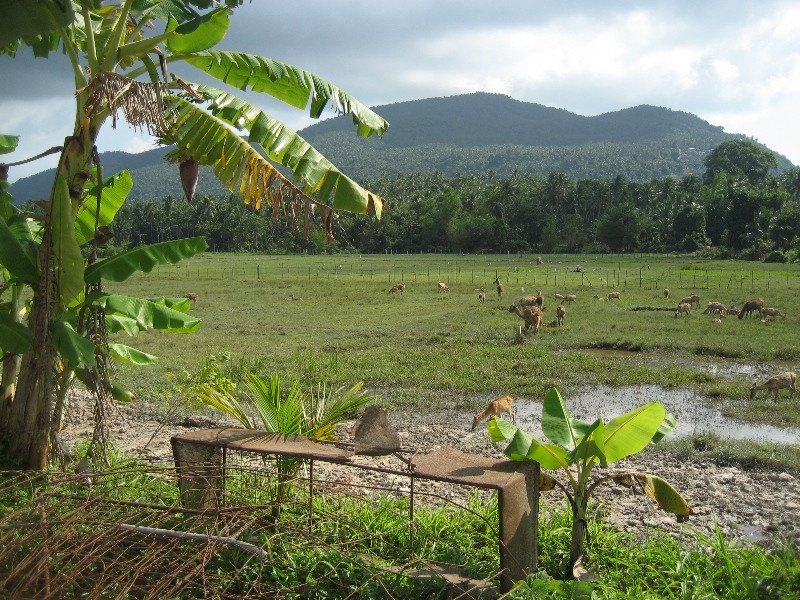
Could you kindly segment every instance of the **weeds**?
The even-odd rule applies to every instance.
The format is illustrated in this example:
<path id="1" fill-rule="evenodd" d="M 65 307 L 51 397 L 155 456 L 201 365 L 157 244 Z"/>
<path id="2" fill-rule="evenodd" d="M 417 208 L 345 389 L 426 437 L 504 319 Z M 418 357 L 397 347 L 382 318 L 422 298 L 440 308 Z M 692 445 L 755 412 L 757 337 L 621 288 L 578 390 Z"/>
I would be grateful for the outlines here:
<path id="1" fill-rule="evenodd" d="M 770 443 L 738 440 L 725 440 L 713 434 L 705 434 L 667 442 L 665 445 L 678 461 L 693 460 L 709 461 L 719 466 L 734 466 L 746 471 L 774 471 L 800 474 L 800 448 Z"/>

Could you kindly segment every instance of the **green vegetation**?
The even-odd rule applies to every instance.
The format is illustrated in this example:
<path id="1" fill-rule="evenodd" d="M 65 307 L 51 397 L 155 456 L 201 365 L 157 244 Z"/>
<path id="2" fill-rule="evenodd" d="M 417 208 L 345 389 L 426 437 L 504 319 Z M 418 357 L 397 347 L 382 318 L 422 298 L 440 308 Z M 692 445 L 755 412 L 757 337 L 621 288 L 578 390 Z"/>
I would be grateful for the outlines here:
<path id="1" fill-rule="evenodd" d="M 337 388 L 361 380 L 392 406 L 457 406 L 467 412 L 482 406 L 486 397 L 507 393 L 520 398 L 541 398 L 554 386 L 568 397 L 590 386 L 653 385 L 694 390 L 716 402 L 729 414 L 783 426 L 800 424 L 785 395 L 775 404 L 766 394 L 749 401 L 748 388 L 762 374 L 795 369 L 800 360 L 798 315 L 791 313 L 800 287 L 800 271 L 794 266 L 701 260 L 693 257 L 544 255 L 542 266 L 531 256 L 382 255 L 274 256 L 205 254 L 179 266 L 163 267 L 111 287 L 116 291 L 147 296 L 157 293 L 178 297 L 190 292 L 199 294 L 191 312 L 204 323 L 191 337 L 147 333 L 136 339 L 139 349 L 167 359 L 141 370 L 122 366 L 121 379 L 141 399 L 165 402 L 176 397 L 176 386 L 186 392 L 189 385 L 225 378 L 242 382 L 244 369 L 288 380 L 324 382 Z M 719 325 L 701 311 L 708 300 L 740 305 L 755 295 L 788 314 L 787 320 L 737 319 L 734 314 Z M 524 293 L 541 289 L 546 297 L 543 333 L 525 336 L 525 345 L 515 343 L 522 320 L 507 310 Z M 695 290 L 701 296 L 701 309 L 676 319 L 672 312 L 679 299 Z M 576 302 L 568 304 L 565 326 L 555 328 L 555 293 L 578 295 Z M 621 301 L 601 302 L 592 297 L 620 289 Z M 502 302 L 491 283 L 497 275 L 506 285 Z M 401 280 L 408 284 L 403 293 L 387 294 L 387 289 Z M 487 287 L 487 302 L 478 303 L 478 287 Z M 446 282 L 451 292 L 438 292 L 438 281 Z M 664 287 L 672 290 L 669 299 L 662 296 Z M 304 300 L 291 301 L 290 293 Z"/>
<path id="2" fill-rule="evenodd" d="M 230 468 L 227 479 L 229 507 L 213 519 L 177 509 L 175 473 L 131 461 L 112 452 L 112 468 L 94 477 L 90 486 L 84 478 L 51 474 L 27 475 L 0 482 L 0 502 L 4 509 L 0 565 L 3 594 L 48 598 L 79 597 L 90 589 L 94 594 L 131 589 L 130 597 L 141 597 L 154 589 L 171 589 L 182 598 L 219 597 L 309 597 L 340 598 L 446 598 L 451 590 L 440 578 L 416 576 L 426 560 L 459 566 L 462 573 L 476 579 L 494 579 L 499 569 L 496 541 L 497 506 L 493 497 L 472 494 L 461 508 L 424 501 L 415 510 L 412 557 L 407 499 L 375 493 L 355 497 L 316 493 L 311 508 L 301 490 L 287 502 L 280 522 L 273 521 L 269 504 L 255 502 L 241 508 L 236 498 L 250 500 L 264 488 L 265 477 L 246 469 Z M 703 599 L 795 598 L 800 592 L 800 557 L 791 545 L 779 543 L 769 548 L 732 542 L 720 534 L 675 539 L 653 530 L 643 539 L 607 527 L 596 511 L 589 523 L 590 568 L 594 581 L 564 581 L 570 536 L 571 510 L 556 504 L 543 504 L 540 525 L 540 570 L 512 591 L 509 598 L 569 600 L 584 598 L 647 600 L 652 598 Z M 184 542 L 146 532 L 147 527 L 198 534 L 200 542 Z M 228 543 L 213 543 L 216 536 L 229 536 L 232 532 L 252 550 Z M 139 534 L 127 533 L 108 524 L 143 528 Z M 41 566 L 30 580 L 24 564 Z M 201 563 L 203 577 L 190 576 Z M 313 525 L 308 520 L 309 507 L 314 514 Z"/>
<path id="3" fill-rule="evenodd" d="M 565 572 L 571 575 L 584 554 L 589 501 L 598 485 L 615 480 L 634 480 L 663 510 L 675 514 L 680 518 L 688 518 L 690 510 L 684 498 L 660 477 L 646 473 L 624 473 L 592 478 L 592 470 L 598 465 L 603 467 L 644 450 L 650 443 L 656 443 L 675 428 L 676 422 L 673 416 L 666 414 L 664 407 L 658 402 L 652 402 L 614 418 L 606 423 L 602 417 L 591 423 L 573 418 L 557 390 L 553 388 L 543 400 L 542 431 L 551 443 L 542 443 L 512 424 L 500 419 L 489 420 L 487 427 L 493 442 L 509 441 L 504 452 L 512 461 L 534 460 L 547 470 L 559 470 L 567 475 L 569 486 L 563 486 L 550 478 L 548 487 L 557 484 L 567 496 L 572 515 L 570 550 Z"/>
<path id="4" fill-rule="evenodd" d="M 787 424 L 799 424 L 784 395 L 775 403 L 765 395 L 750 403 L 748 389 L 755 377 L 743 367 L 758 364 L 797 368 L 796 342 L 800 320 L 791 310 L 800 286 L 800 273 L 793 266 L 702 260 L 695 257 L 543 255 L 543 266 L 532 256 L 385 255 L 279 256 L 203 254 L 177 265 L 163 266 L 109 286 L 116 293 L 175 296 L 198 294 L 191 312 L 204 321 L 197 332 L 180 337 L 155 331 L 140 333 L 136 344 L 161 359 L 145 369 L 121 368 L 121 381 L 136 392 L 138 402 L 162 406 L 191 400 L 194 388 L 205 383 L 233 391 L 244 382 L 247 370 L 288 381 L 321 382 L 333 390 L 361 378 L 388 408 L 463 411 L 465 428 L 486 397 L 508 392 L 518 398 L 540 398 L 554 385 L 570 394 L 596 384 L 615 386 L 647 384 L 694 388 L 731 411 L 750 410 L 753 419 L 771 421 L 785 408 Z M 307 501 L 301 493 L 287 502 L 281 521 L 289 528 L 280 532 L 273 527 L 270 488 L 242 471 L 240 483 L 231 478 L 228 496 L 263 508 L 247 508 L 247 526 L 220 523 L 273 554 L 267 569 L 251 555 L 229 546 L 219 547 L 206 569 L 205 585 L 241 595 L 281 590 L 302 597 L 312 580 L 319 594 L 341 599 L 354 592 L 361 598 L 446 598 L 447 588 L 437 579 L 417 579 L 407 552 L 407 502 L 373 496 L 365 503 L 331 494 L 314 496 L 314 537 L 307 536 Z M 654 531 L 641 540 L 607 526 L 596 506 L 589 504 L 588 569 L 597 576 L 594 582 L 566 582 L 572 524 L 571 509 L 545 495 L 540 528 L 540 573 L 527 579 L 510 597 L 567 599 L 594 596 L 605 599 L 794 597 L 800 589 L 800 560 L 795 549 L 780 544 L 767 548 L 740 544 L 720 536 L 674 539 Z M 476 496 L 464 511 L 450 506 L 419 506 L 416 513 L 415 556 L 461 565 L 468 576 L 491 579 L 497 575 L 496 503 Z M 755 469 L 772 468 L 800 474 L 800 451 L 769 444 L 726 442 L 708 437 L 667 443 L 674 454 Z M 177 488 L 167 475 L 143 473 L 141 467 L 125 461 L 94 481 L 90 490 L 96 498 L 151 504 L 176 504 Z M 739 304 L 756 294 L 788 313 L 787 320 L 727 319 L 718 325 L 696 308 L 689 317 L 673 317 L 676 300 L 694 290 L 705 300 Z M 521 319 L 508 312 L 508 305 L 522 295 L 522 288 L 545 293 L 545 324 L 539 336 L 526 335 L 521 345 L 516 342 Z M 98 547 L 96 533 L 82 512 L 75 526 L 49 530 L 52 549 L 62 533 L 65 547 L 85 539 Z M 2 502 L 7 517 L 27 501 L 36 487 L 19 482 L 5 487 Z M 142 552 L 120 552 L 118 543 L 104 571 L 122 581 Z M 207 522 L 166 514 L 153 517 L 158 526 L 208 533 Z M 554 293 L 575 293 L 563 327 L 555 326 Z M 97 516 L 103 533 L 109 522 L 149 523 L 138 507 L 135 518 L 124 512 Z M 198 548 L 185 543 L 172 555 L 180 566 L 196 564 Z M 55 511 L 76 511 L 76 503 L 54 494 Z M 144 580 L 176 580 L 151 565 Z M 499 275 L 506 288 L 500 302 L 491 282 Z M 614 289 L 622 291 L 620 301 L 594 301 Z M 402 294 L 386 293 L 399 280 L 408 284 Z M 478 287 L 487 287 L 487 302 L 479 304 Z M 439 292 L 437 282 L 446 282 L 452 291 Z M 31 522 L 31 514 L 20 512 L 20 522 Z M 18 563 L 2 562 L 2 573 Z M 71 556 L 59 553 L 64 568 Z M 408 565 L 401 575 L 390 569 Z"/>

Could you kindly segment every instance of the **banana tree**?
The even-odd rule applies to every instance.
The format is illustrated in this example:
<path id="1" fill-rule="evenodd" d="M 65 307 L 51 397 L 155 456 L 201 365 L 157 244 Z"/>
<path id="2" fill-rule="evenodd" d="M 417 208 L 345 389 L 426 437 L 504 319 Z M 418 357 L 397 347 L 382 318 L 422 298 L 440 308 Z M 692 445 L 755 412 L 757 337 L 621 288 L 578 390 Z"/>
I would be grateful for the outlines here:
<path id="1" fill-rule="evenodd" d="M 178 62 L 187 65 L 237 90 L 261 92 L 318 117 L 328 104 L 341 114 L 351 114 L 360 136 L 383 135 L 389 123 L 342 90 L 301 68 L 243 52 L 227 52 L 216 49 L 228 29 L 232 12 L 243 0 L 123 0 L 115 3 L 98 0 L 6 0 L 0 24 L 0 52 L 14 56 L 28 46 L 38 58 L 60 51 L 68 57 L 75 86 L 74 132 L 64 140 L 50 198 L 44 203 L 38 254 L 24 253 L 36 281 L 24 281 L 34 293 L 26 321 L 31 340 L 21 360 L 15 389 L 0 420 L 0 428 L 8 439 L 9 457 L 30 468 L 42 468 L 47 464 L 55 382 L 53 376 L 60 359 L 54 324 L 82 300 L 85 267 L 76 238 L 75 219 L 84 200 L 93 165 L 100 162 L 95 143 L 100 129 L 110 120 L 113 127 L 120 116 L 133 128 L 156 135 L 163 143 L 176 145 L 167 158 L 180 165 L 180 173 L 189 199 L 195 185 L 198 165 L 210 165 L 219 179 L 257 208 L 266 200 L 275 216 L 284 215 L 297 227 L 308 222 L 312 214 L 318 214 L 330 237 L 335 211 L 374 212 L 379 218 L 384 201 L 347 177 L 294 132 L 262 110 L 219 88 L 196 85 L 170 75 L 170 66 Z M 283 165 L 293 172 L 293 181 L 283 176 L 275 165 Z"/>
<path id="2" fill-rule="evenodd" d="M 88 255 L 90 264 L 83 270 L 81 282 L 65 280 L 65 284 L 76 288 L 75 298 L 52 320 L 52 344 L 60 358 L 52 374 L 55 390 L 50 429 L 39 432 L 57 442 L 67 409 L 67 392 L 74 375 L 96 394 L 99 415 L 109 399 L 131 400 L 133 395 L 112 382 L 112 360 L 132 364 L 152 364 L 157 358 L 124 344 L 108 343 L 107 332 L 125 331 L 132 336 L 147 328 L 176 332 L 191 332 L 198 328 L 201 321 L 186 314 L 190 305 L 189 299 L 141 299 L 109 294 L 102 291 L 102 280 L 123 281 L 135 273 L 149 271 L 158 264 L 172 264 L 206 250 L 203 238 L 179 240 L 138 248 L 97 260 L 96 253 L 101 244 L 111 238 L 105 233 L 133 185 L 128 172 L 122 172 L 87 190 L 74 221 L 75 241 L 79 250 L 74 261 L 83 262 L 83 254 Z M 39 217 L 18 211 L 6 193 L 0 200 L 1 212 L 8 217 L 0 219 L 0 263 L 7 286 L 0 292 L 0 298 L 9 298 L 0 304 L 0 342 L 4 364 L 17 365 L 19 356 L 29 350 L 33 335 L 26 326 L 28 304 L 20 300 L 31 295 L 26 287 L 35 287 L 38 277 L 36 258 L 40 248 L 43 228 Z M 0 414 L 7 415 L 11 412 L 16 374 L 15 369 L 4 369 L 0 386 Z M 99 442 L 104 441 L 104 420 L 98 419 L 94 437 Z M 104 189 L 104 202 L 98 202 L 98 191 Z"/>
<path id="3" fill-rule="evenodd" d="M 568 410 L 559 392 L 554 388 L 548 392 L 543 403 L 542 420 L 542 432 L 552 443 L 542 443 L 512 424 L 501 419 L 490 420 L 487 425 L 490 436 L 493 442 L 510 441 L 504 452 L 511 460 L 535 460 L 546 469 L 563 471 L 568 481 L 567 486 L 551 478 L 545 479 L 543 489 L 559 486 L 567 497 L 572 514 L 571 546 L 566 572 L 572 574 L 584 553 L 589 499 L 600 484 L 612 481 L 636 482 L 662 509 L 677 515 L 679 521 L 689 517 L 690 509 L 684 498 L 662 478 L 647 473 L 627 472 L 603 475 L 592 480 L 591 475 L 597 465 L 604 467 L 641 451 L 651 443 L 656 443 L 676 427 L 676 421 L 659 402 L 652 402 L 617 417 L 605 424 L 602 417 L 591 423 L 575 419 Z"/>

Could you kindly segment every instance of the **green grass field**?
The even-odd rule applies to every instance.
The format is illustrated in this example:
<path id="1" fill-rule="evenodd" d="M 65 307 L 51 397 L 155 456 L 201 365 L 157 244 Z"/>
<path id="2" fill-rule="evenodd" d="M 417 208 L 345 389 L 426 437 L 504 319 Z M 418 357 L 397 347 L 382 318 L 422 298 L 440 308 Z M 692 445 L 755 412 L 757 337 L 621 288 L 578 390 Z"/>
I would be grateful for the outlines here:
<path id="1" fill-rule="evenodd" d="M 594 383 L 615 386 L 645 384 L 694 388 L 711 399 L 735 400 L 734 414 L 747 419 L 785 425 L 800 425 L 800 417 L 785 398 L 776 403 L 760 395 L 753 403 L 747 400 L 749 386 L 764 376 L 800 366 L 800 315 L 797 295 L 800 290 L 800 266 L 702 260 L 689 257 L 645 256 L 542 256 L 544 264 L 536 265 L 536 256 L 459 255 L 398 255 L 270 256 L 205 254 L 188 262 L 160 268 L 120 284 L 108 284 L 108 291 L 144 296 L 199 294 L 191 313 L 204 321 L 198 333 L 183 335 L 149 332 L 124 342 L 160 357 L 159 365 L 120 369 L 121 382 L 143 399 L 163 400 L 176 394 L 190 381 L 250 369 L 262 374 L 344 385 L 363 379 L 367 387 L 378 390 L 389 405 L 476 407 L 495 394 L 541 398 L 554 385 L 566 396 Z M 787 315 L 785 320 L 729 317 L 719 324 L 702 311 L 709 300 L 740 306 L 755 295 Z M 539 290 L 546 296 L 545 324 L 538 336 L 527 332 L 521 345 L 517 339 L 522 320 L 508 310 L 512 302 Z M 568 305 L 564 327 L 556 326 L 554 293 L 577 294 L 577 302 Z M 677 319 L 672 312 L 680 299 L 694 291 L 701 297 L 701 308 Z M 386 290 L 399 281 L 407 285 L 403 293 L 388 294 Z M 506 288 L 501 301 L 492 282 L 498 276 Z M 610 291 L 621 291 L 620 301 L 600 302 Z M 477 288 L 486 287 L 486 303 L 479 303 Z M 445 283 L 451 291 L 439 291 L 438 282 Z"/>

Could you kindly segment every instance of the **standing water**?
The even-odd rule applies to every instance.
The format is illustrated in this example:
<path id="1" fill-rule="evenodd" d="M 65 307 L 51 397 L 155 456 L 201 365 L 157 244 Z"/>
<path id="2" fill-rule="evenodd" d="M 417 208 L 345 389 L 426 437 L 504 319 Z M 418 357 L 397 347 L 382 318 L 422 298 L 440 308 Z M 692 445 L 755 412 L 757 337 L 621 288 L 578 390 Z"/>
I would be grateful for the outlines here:
<path id="1" fill-rule="evenodd" d="M 712 433 L 724 439 L 745 439 L 760 442 L 771 442 L 781 444 L 797 444 L 800 439 L 800 429 L 794 428 L 783 429 L 773 426 L 747 423 L 724 416 L 719 408 L 710 406 L 703 397 L 690 390 L 680 389 L 665 389 L 656 385 L 644 385 L 618 388 L 599 386 L 588 389 L 569 397 L 562 394 L 567 408 L 574 417 L 584 421 L 593 422 L 600 416 L 606 422 L 617 416 L 650 402 L 657 401 L 663 404 L 667 412 L 675 415 L 678 425 L 669 437 L 677 437 Z M 518 398 L 515 403 L 517 426 L 541 440 L 541 401 Z"/>

